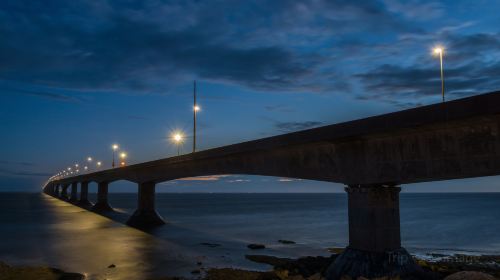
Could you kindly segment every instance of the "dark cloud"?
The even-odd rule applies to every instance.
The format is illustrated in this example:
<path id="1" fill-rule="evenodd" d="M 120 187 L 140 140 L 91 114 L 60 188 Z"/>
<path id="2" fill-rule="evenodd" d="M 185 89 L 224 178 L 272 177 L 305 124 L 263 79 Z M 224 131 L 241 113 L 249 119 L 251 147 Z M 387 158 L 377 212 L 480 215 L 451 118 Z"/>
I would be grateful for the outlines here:
<path id="1" fill-rule="evenodd" d="M 26 95 L 38 97 L 51 99 L 59 101 L 68 102 L 81 102 L 85 101 L 85 99 L 81 97 L 74 95 L 59 93 L 52 92 L 34 91 L 33 90 L 19 89 L 5 88 L 2 90 L 9 92 L 14 92 L 14 93 Z"/>
<path id="2" fill-rule="evenodd" d="M 351 2 L 342 0 L 297 2 L 284 0 L 280 1 L 248 3 L 227 1 L 212 3 L 193 1 L 143 1 L 134 3 L 117 1 L 72 1 L 52 0 L 41 3 L 29 1 L 3 1 L 0 5 L 0 37 L 9 39 L 0 41 L 0 79 L 20 81 L 70 89 L 141 92 L 164 91 L 180 80 L 196 77 L 204 79 L 243 85 L 252 89 L 285 91 L 292 90 L 305 90 L 314 91 L 337 88 L 343 83 L 328 78 L 329 71 L 320 70 L 326 59 L 323 54 L 298 49 L 305 42 L 318 46 L 336 34 L 363 30 L 380 31 L 410 29 L 409 25 L 390 15 L 378 1 Z M 65 96 L 52 93 L 43 96 L 64 100 Z M 316 81 L 323 78 L 322 84 Z"/>
<path id="3" fill-rule="evenodd" d="M 456 98 L 498 90 L 500 86 L 500 60 L 498 56 L 500 52 L 500 43 L 499 34 L 479 34 L 466 35 L 451 35 L 447 36 L 444 60 L 445 92 L 448 98 Z M 423 98 L 438 96 L 441 90 L 440 69 L 438 64 L 427 57 L 422 64 L 421 61 L 406 66 L 387 64 L 377 66 L 369 71 L 355 75 L 361 81 L 365 90 L 362 95 L 358 96 L 359 99 L 375 99 L 406 107 L 421 104 Z"/>
<path id="4" fill-rule="evenodd" d="M 305 121 L 303 122 L 277 122 L 275 125 L 276 129 L 277 129 L 282 132 L 290 132 L 303 130 L 323 125 L 323 122 L 315 121 Z"/>
<path id="5" fill-rule="evenodd" d="M 433 68 L 421 68 L 405 67 L 390 65 L 383 65 L 371 71 L 357 75 L 361 80 L 364 85 L 366 90 L 360 99 L 376 99 L 386 101 L 394 101 L 395 104 L 401 104 L 405 106 L 409 104 L 419 104 L 419 98 L 423 98 L 431 96 L 438 96 L 441 91 L 441 85 L 439 69 Z M 445 70 L 445 90 L 448 98 L 455 98 L 497 90 L 500 86 L 500 82 L 497 78 L 500 74 L 500 63 L 482 67 L 482 63 L 478 62 L 474 62 L 460 67 Z M 414 102 L 407 103 L 409 100 L 413 100 Z"/>

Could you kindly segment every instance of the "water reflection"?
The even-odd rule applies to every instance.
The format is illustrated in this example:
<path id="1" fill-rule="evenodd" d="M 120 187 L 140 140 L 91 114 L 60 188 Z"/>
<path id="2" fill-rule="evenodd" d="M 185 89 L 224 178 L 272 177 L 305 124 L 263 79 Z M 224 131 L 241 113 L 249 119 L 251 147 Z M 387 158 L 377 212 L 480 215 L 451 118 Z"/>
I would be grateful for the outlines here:
<path id="1" fill-rule="evenodd" d="M 196 257 L 187 250 L 165 240 L 160 240 L 149 234 L 123 225 L 106 218 L 46 195 L 39 195 L 38 200 L 41 205 L 36 205 L 36 201 L 30 200 L 29 205 L 23 203 L 19 206 L 12 205 L 11 211 L 20 219 L 11 221 L 20 226 L 33 227 L 33 219 L 39 219 L 39 226 L 21 232 L 14 236 L 5 234 L 1 234 L 3 241 L 0 245 L 0 256 L 3 260 L 15 263 L 39 265 L 43 264 L 69 271 L 84 273 L 88 275 L 88 279 L 146 279 L 154 275 L 176 276 L 183 275 L 190 275 L 190 271 L 196 267 Z M 2 221 L 8 220 L 5 212 L 0 217 Z M 107 268 L 112 264 L 117 266 L 114 268 Z M 13 256 L 24 256 L 20 258 L 13 258 Z M 37 209 L 34 213 L 29 210 Z"/>

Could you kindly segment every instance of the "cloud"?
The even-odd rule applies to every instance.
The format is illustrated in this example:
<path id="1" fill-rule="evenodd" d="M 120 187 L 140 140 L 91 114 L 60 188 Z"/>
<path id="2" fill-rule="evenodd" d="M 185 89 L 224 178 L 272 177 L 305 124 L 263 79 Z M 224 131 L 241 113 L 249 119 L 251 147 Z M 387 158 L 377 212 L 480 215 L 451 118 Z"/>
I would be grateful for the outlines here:
<path id="1" fill-rule="evenodd" d="M 448 34 L 444 42 L 445 48 L 444 64 L 445 90 L 448 98 L 456 98 L 498 90 L 500 86 L 500 81 L 498 77 L 500 73 L 500 34 L 477 33 L 465 35 Z M 430 97 L 438 97 L 441 89 L 440 72 L 438 61 L 429 54 L 421 56 L 412 63 L 404 65 L 399 64 L 386 64 L 378 65 L 368 71 L 354 75 L 361 81 L 365 92 L 357 97 L 360 99 L 369 99 L 387 102 L 404 107 L 418 105 Z"/>
<path id="2" fill-rule="evenodd" d="M 53 0 L 48 4 L 22 0 L 0 3 L 0 36 L 9 40 L 0 40 L 0 79 L 30 85 L 42 85 L 51 89 L 62 89 L 82 92 L 149 93 L 175 92 L 176 87 L 196 78 L 216 83 L 236 85 L 255 90 L 269 92 L 339 93 L 359 95 L 364 90 L 368 91 L 364 97 L 375 96 L 380 100 L 397 90 L 396 95 L 420 96 L 433 91 L 432 61 L 424 49 L 441 39 L 451 50 L 446 57 L 446 70 L 462 69 L 474 59 L 493 69 L 496 63 L 490 59 L 499 55 L 498 34 L 490 33 L 471 34 L 462 31 L 477 23 L 466 20 L 442 19 L 445 6 L 436 1 L 369 0 L 365 1 L 313 0 L 296 2 L 283 0 L 246 2 L 220 1 L 213 3 L 201 1 L 163 1 L 147 0 L 132 4 L 121 1 L 71 1 Z M 82 101 L 75 95 L 55 90 L 31 90 L 23 93 L 64 101 Z M 449 81 L 451 88 L 465 84 L 483 85 L 452 89 L 456 94 L 489 87 L 477 76 L 470 82 L 463 76 Z M 418 85 L 396 76 L 387 79 L 397 72 L 419 76 Z M 272 104 L 264 109 L 271 111 L 290 112 L 288 108 Z M 379 81 L 370 72 L 385 74 Z M 438 28 L 431 20 L 440 17 Z"/>
<path id="3" fill-rule="evenodd" d="M 319 126 L 323 124 L 323 122 L 315 121 L 305 121 L 303 122 L 276 122 L 275 125 L 276 129 L 277 129 L 282 132 L 291 132 L 296 131 L 303 130 Z"/>
<path id="4" fill-rule="evenodd" d="M 251 180 L 249 179 L 237 179 L 233 180 L 228 180 L 225 182 L 230 183 L 242 183 L 251 182 Z"/>
<path id="5" fill-rule="evenodd" d="M 228 177 L 232 175 L 209 175 L 211 176 L 207 176 L 189 177 L 175 180 L 178 181 L 218 181 L 222 178 Z"/>
<path id="6" fill-rule="evenodd" d="M 143 1 L 133 4 L 120 1 L 71 1 L 53 0 L 48 4 L 24 0 L 0 3 L 0 37 L 10 39 L 0 41 L 0 79 L 75 90 L 144 93 L 169 91 L 179 83 L 196 77 L 211 81 L 240 85 L 253 89 L 269 91 L 324 91 L 346 86 L 338 75 L 331 79 L 332 70 L 324 67 L 329 64 L 330 55 L 303 49 L 304 45 L 321 48 L 335 35 L 364 31 L 376 33 L 390 32 L 396 30 L 415 30 L 411 25 L 392 16 L 379 2 L 374 0 L 361 2 L 314 0 L 297 3 L 283 0 L 271 1 L 259 1 L 255 4 L 243 2 L 222 1 L 215 3 L 192 1 Z M 67 101 L 67 96 L 56 93 L 33 93 L 33 94 Z"/>
<path id="7" fill-rule="evenodd" d="M 401 100 L 395 104 L 405 105 L 410 100 L 418 101 L 418 99 L 432 96 L 439 97 L 441 90 L 441 83 L 439 73 L 439 69 L 433 68 L 421 68 L 405 67 L 390 65 L 382 65 L 372 71 L 358 75 L 367 90 L 362 96 L 359 96 L 360 99 L 393 100 Z M 445 74 L 445 87 L 448 98 L 455 98 L 497 90 L 500 86 L 500 81 L 496 78 L 500 73 L 500 63 L 488 66 L 482 67 L 480 62 L 472 62 L 468 64 L 457 68 L 446 69 Z"/>
<path id="8" fill-rule="evenodd" d="M 80 102 L 87 101 L 83 98 L 79 97 L 75 95 L 66 94 L 62 93 L 51 92 L 37 91 L 24 89 L 20 89 L 4 88 L 3 91 L 8 92 L 14 92 L 20 94 L 50 99 L 59 101 L 68 102 Z"/>
<path id="9" fill-rule="evenodd" d="M 38 177 L 49 177 L 53 174 L 46 172 L 35 172 L 27 171 L 11 170 L 0 168 L 0 174 L 10 176 Z"/>
<path id="10" fill-rule="evenodd" d="M 437 2 L 421 1 L 415 0 L 407 0 L 403 1 L 399 0 L 383 0 L 389 11 L 399 14 L 403 15 L 405 17 L 413 20 L 424 21 L 437 18 L 443 15 L 445 11 L 445 7 L 441 3 Z"/>

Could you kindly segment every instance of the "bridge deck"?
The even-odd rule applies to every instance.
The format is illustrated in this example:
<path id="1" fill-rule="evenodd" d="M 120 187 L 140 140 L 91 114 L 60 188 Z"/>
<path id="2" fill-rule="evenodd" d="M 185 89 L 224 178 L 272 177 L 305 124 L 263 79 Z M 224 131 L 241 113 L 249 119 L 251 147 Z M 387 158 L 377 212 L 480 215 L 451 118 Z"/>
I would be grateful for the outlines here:
<path id="1" fill-rule="evenodd" d="M 295 149 L 301 149 L 315 145 L 324 149 L 326 144 L 331 144 L 336 152 L 331 155 L 332 161 L 337 161 L 342 143 L 350 142 L 354 143 L 382 135 L 392 135 L 396 136 L 407 131 L 421 132 L 435 129 L 439 130 L 443 124 L 451 125 L 465 123 L 472 119 L 476 125 L 478 119 L 488 120 L 494 123 L 500 114 L 500 91 L 442 103 L 425 106 L 377 116 L 300 131 L 231 145 L 179 156 L 157 160 L 65 178 L 55 181 L 59 183 L 68 183 L 76 181 L 113 181 L 123 179 L 137 182 L 152 181 L 156 182 L 181 178 L 180 176 L 197 176 L 215 174 L 229 174 L 240 171 L 244 174 L 282 176 L 350 183 L 356 183 L 345 177 L 339 177 L 333 173 L 323 176 L 317 174 L 305 175 L 301 172 L 281 171 L 274 167 L 269 167 L 268 170 L 258 171 L 256 167 L 249 165 L 272 161 L 269 157 L 262 157 L 257 160 L 249 159 L 252 155 L 273 154 L 282 159 L 271 164 L 291 165 L 283 169 L 295 169 L 294 165 L 302 165 L 296 161 L 307 160 L 307 155 L 303 154 L 298 158 L 291 156 L 283 156 L 284 151 L 288 151 L 292 154 Z M 213 165 L 219 165 L 220 168 L 210 168 L 202 167 L 207 171 L 200 171 L 201 167 L 192 165 L 200 162 L 209 162 Z M 192 172 L 180 172 L 175 168 L 175 174 L 165 175 L 170 172 L 169 168 L 175 166 L 192 169 Z M 404 180 L 394 179 L 386 182 L 406 182 L 432 180 L 433 178 L 420 178 Z M 366 152 L 367 146 L 358 146 L 356 150 L 352 146 L 348 150 L 355 153 Z M 313 150 L 309 147 L 309 152 L 313 154 L 326 151 Z M 241 167 L 235 168 L 224 165 L 236 165 Z M 335 162 L 333 168 L 343 162 Z M 152 175 L 153 169 L 158 175 Z M 224 163 L 217 161 L 226 159 Z M 363 164 L 368 159 L 362 159 Z"/>

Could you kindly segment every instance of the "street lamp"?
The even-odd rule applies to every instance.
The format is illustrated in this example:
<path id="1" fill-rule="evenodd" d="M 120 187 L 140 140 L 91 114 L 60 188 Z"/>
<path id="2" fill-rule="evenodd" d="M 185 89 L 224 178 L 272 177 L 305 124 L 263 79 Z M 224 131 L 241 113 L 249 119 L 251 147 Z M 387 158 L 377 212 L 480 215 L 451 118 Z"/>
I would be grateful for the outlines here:
<path id="1" fill-rule="evenodd" d="M 121 166 L 125 166 L 125 159 L 127 156 L 128 155 L 124 152 L 122 152 L 121 154 L 120 152 L 120 157 L 121 161 L 120 164 Z"/>
<path id="2" fill-rule="evenodd" d="M 199 107 L 197 103 L 196 88 L 196 81 L 194 81 L 193 98 L 193 154 L 196 150 L 196 128 L 197 112 L 201 110 L 200 105 Z"/>
<path id="3" fill-rule="evenodd" d="M 113 144 L 112 147 L 113 153 L 112 168 L 116 167 L 115 166 L 115 154 L 116 150 L 120 147 L 116 144 Z"/>
<path id="4" fill-rule="evenodd" d="M 98 170 L 100 168 L 102 164 L 101 161 L 99 161 L 96 163 Z"/>
<path id="5" fill-rule="evenodd" d="M 92 157 L 87 157 L 87 160 L 88 164 L 87 164 L 89 171 L 90 169 L 90 168 L 92 165 L 91 166 L 93 159 Z"/>
<path id="6" fill-rule="evenodd" d="M 182 133 L 180 132 L 175 132 L 174 134 L 173 132 L 172 138 L 171 136 L 173 142 L 177 145 L 178 155 L 179 157 L 180 153 L 180 147 L 183 141 L 184 137 Z"/>
<path id="7" fill-rule="evenodd" d="M 440 68 L 441 78 L 442 92 L 441 90 L 442 96 L 442 100 L 443 104 L 445 102 L 444 83 L 444 77 L 443 62 L 443 58 L 444 48 L 439 46 L 433 49 L 435 50 L 433 51 L 435 55 L 439 55 L 440 61 Z"/>

